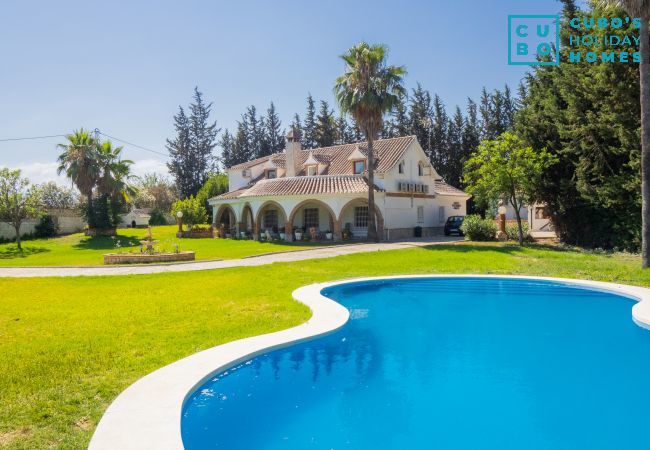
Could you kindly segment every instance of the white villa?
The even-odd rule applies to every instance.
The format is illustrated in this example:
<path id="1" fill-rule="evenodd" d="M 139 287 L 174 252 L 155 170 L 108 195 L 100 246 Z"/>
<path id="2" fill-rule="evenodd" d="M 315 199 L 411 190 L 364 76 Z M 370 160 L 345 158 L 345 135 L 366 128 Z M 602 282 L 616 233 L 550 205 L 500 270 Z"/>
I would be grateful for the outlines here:
<path id="1" fill-rule="evenodd" d="M 301 149 L 299 140 L 290 132 L 287 138 L 285 151 L 260 158 L 228 168 L 229 192 L 210 199 L 209 203 L 213 208 L 213 225 L 218 228 L 223 227 L 232 234 L 246 232 L 257 238 L 260 234 L 278 236 L 282 233 L 286 240 L 294 240 L 296 231 L 324 236 L 329 232 L 335 241 L 343 237 L 366 238 L 368 215 L 368 185 L 366 176 L 367 146 L 365 142 L 305 150 Z M 445 183 L 431 165 L 415 136 L 375 140 L 374 151 L 376 160 L 375 179 L 375 198 L 378 232 L 383 239 L 413 237 L 416 226 L 422 227 L 422 236 L 440 233 L 448 216 L 466 214 L 466 205 L 469 195 Z"/>

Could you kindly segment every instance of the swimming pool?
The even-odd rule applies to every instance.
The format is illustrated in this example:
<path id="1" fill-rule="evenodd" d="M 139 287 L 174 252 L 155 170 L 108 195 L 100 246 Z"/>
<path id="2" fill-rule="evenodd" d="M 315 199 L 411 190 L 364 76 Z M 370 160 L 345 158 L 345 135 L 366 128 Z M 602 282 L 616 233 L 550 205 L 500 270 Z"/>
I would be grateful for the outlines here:
<path id="1" fill-rule="evenodd" d="M 650 378 L 650 333 L 634 324 L 629 315 L 633 302 L 613 293 L 552 281 L 522 279 L 464 277 L 392 279 L 349 283 L 328 287 L 321 293 L 350 309 L 350 322 L 333 334 L 270 352 L 243 362 L 211 378 L 189 396 L 182 411 L 181 432 L 186 449 L 220 448 L 237 449 L 392 449 L 411 448 L 474 449 L 479 448 L 576 449 L 649 448 L 645 429 L 650 421 L 650 390 L 639 387 Z"/>

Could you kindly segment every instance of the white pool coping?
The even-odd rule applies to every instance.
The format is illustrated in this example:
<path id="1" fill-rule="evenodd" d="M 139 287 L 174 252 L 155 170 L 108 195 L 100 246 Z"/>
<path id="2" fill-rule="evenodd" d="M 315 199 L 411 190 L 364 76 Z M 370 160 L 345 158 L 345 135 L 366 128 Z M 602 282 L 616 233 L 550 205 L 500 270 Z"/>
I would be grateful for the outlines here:
<path id="1" fill-rule="evenodd" d="M 581 287 L 593 288 L 629 297 L 639 302 L 632 307 L 632 318 L 639 326 L 650 329 L 650 289 L 627 285 L 602 282 L 545 277 L 494 275 L 440 275 L 405 275 L 355 278 L 326 283 L 311 284 L 293 291 L 293 297 L 308 306 L 312 311 L 312 317 L 306 322 L 290 329 L 243 339 L 217 346 L 197 353 L 161 368 L 139 379 L 120 394 L 108 408 L 99 423 L 89 445 L 90 450 L 143 450 L 147 449 L 166 450 L 179 450 L 184 449 L 181 436 L 181 419 L 183 406 L 187 398 L 208 379 L 230 367 L 264 353 L 332 332 L 343 326 L 349 318 L 349 312 L 345 307 L 321 294 L 323 288 L 355 282 L 414 278 L 497 278 L 553 281 Z"/>

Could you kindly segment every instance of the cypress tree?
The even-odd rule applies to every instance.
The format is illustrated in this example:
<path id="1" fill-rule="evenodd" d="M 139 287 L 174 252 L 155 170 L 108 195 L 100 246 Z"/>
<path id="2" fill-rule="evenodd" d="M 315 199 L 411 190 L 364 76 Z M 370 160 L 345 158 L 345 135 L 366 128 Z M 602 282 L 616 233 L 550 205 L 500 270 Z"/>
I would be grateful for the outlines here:
<path id="1" fill-rule="evenodd" d="M 302 142 L 303 129 L 301 121 L 300 116 L 296 113 L 291 124 L 291 129 L 293 132 L 295 137 Z"/>
<path id="2" fill-rule="evenodd" d="M 325 100 L 321 100 L 319 113 L 317 117 L 316 124 L 315 143 L 317 147 L 326 147 L 334 145 L 336 138 L 336 128 L 332 109 L 331 111 L 328 104 Z"/>
<path id="3" fill-rule="evenodd" d="M 225 130 L 220 140 L 219 145 L 222 150 L 221 162 L 224 168 L 226 169 L 236 164 L 235 159 L 234 142 L 234 138 L 227 129 Z"/>
<path id="4" fill-rule="evenodd" d="M 179 106 L 179 112 L 173 118 L 176 135 L 174 139 L 167 139 L 166 147 L 170 156 L 167 166 L 170 173 L 174 178 L 176 187 L 180 195 L 184 197 L 191 195 L 193 176 L 191 172 L 193 169 L 191 148 L 190 127 L 190 122 L 183 108 Z"/>
<path id="5" fill-rule="evenodd" d="M 316 115 L 315 104 L 314 100 L 310 94 L 308 94 L 307 101 L 307 107 L 305 119 L 303 126 L 302 133 L 302 144 L 303 148 L 314 148 L 316 145 L 316 130 L 317 126 L 316 121 Z"/>
<path id="6" fill-rule="evenodd" d="M 284 148 L 284 138 L 281 129 L 281 123 L 273 102 L 272 101 L 267 111 L 265 123 L 265 139 L 268 149 L 267 154 L 282 152 Z"/>
<path id="7" fill-rule="evenodd" d="M 449 120 L 447 128 L 447 152 L 448 156 L 447 167 L 447 176 L 445 180 L 454 187 L 460 188 L 462 183 L 463 171 L 463 165 L 466 159 L 466 155 L 464 155 L 463 141 L 463 137 L 465 121 L 459 107 L 457 106 L 453 117 Z"/>

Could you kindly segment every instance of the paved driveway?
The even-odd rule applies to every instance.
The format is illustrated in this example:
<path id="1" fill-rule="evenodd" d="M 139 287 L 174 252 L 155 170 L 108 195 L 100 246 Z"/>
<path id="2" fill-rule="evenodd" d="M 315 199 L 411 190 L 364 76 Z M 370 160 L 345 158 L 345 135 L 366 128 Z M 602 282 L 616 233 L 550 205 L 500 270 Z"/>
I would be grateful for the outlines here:
<path id="1" fill-rule="evenodd" d="M 0 277 L 34 277 L 57 276 L 63 277 L 74 276 L 99 276 L 145 274 L 220 269 L 235 267 L 256 266 L 271 264 L 277 262 L 290 262 L 314 259 L 330 258 L 343 255 L 366 252 L 394 250 L 455 242 L 463 239 L 458 237 L 434 236 L 436 237 L 391 242 L 338 245 L 311 249 L 269 254 L 246 258 L 226 260 L 206 261 L 160 265 L 100 266 L 66 267 L 0 267 Z"/>

